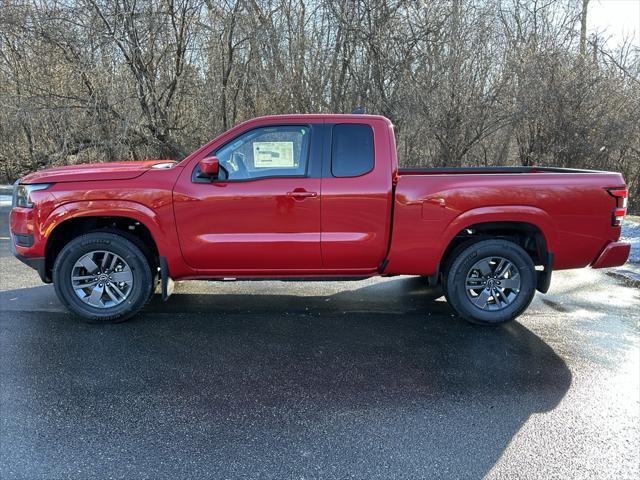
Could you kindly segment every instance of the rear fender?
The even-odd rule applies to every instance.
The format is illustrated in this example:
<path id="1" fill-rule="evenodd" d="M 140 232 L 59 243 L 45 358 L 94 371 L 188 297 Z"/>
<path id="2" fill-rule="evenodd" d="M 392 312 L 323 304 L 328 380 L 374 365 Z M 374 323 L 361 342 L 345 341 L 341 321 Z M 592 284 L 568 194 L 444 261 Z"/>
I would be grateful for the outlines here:
<path id="1" fill-rule="evenodd" d="M 499 222 L 511 222 L 531 224 L 540 230 L 544 238 L 547 247 L 547 251 L 553 252 L 557 243 L 557 229 L 555 224 L 549 214 L 543 210 L 532 206 L 526 206 L 515 205 L 509 206 L 482 207 L 464 212 L 453 220 L 446 228 L 443 237 L 444 240 L 441 253 L 442 256 L 446 249 L 457 234 L 463 230 L 477 224 Z"/>

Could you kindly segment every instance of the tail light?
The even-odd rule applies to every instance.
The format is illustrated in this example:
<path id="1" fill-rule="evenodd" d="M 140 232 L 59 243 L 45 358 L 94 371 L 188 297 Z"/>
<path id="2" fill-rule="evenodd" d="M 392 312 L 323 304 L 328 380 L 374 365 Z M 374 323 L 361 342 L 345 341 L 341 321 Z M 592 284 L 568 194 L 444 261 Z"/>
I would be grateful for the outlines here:
<path id="1" fill-rule="evenodd" d="M 621 227 L 622 223 L 627 210 L 628 192 L 626 188 L 615 188 L 611 189 L 607 189 L 608 193 L 616 199 L 616 206 L 613 211 L 612 216 L 612 225 L 616 227 Z"/>

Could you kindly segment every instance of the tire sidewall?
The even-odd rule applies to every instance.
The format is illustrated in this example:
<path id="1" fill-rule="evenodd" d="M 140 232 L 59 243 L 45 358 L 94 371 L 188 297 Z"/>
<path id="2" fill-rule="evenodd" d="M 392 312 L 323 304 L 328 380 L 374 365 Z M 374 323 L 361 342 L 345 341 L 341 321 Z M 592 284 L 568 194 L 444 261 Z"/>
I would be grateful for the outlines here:
<path id="1" fill-rule="evenodd" d="M 490 325 L 496 325 L 512 320 L 521 314 L 530 304 L 535 293 L 536 279 L 535 267 L 530 257 L 518 244 L 505 240 L 485 240 L 473 244 L 461 251 L 451 264 L 447 273 L 446 285 L 447 299 L 460 316 L 469 321 L 476 323 Z M 466 281 L 467 275 L 473 265 L 482 259 L 491 256 L 497 256 L 505 258 L 510 261 L 518 268 L 521 281 L 521 286 L 519 294 L 512 304 L 499 311 L 486 311 L 474 306 L 467 296 L 466 289 Z"/>
<path id="2" fill-rule="evenodd" d="M 146 302 L 150 296 L 152 281 L 152 275 L 147 259 L 137 246 L 125 238 L 111 233 L 103 233 L 95 232 L 78 237 L 65 246 L 56 259 L 53 269 L 53 280 L 56 292 L 61 301 L 74 313 L 86 320 L 94 323 L 123 321 L 136 313 Z M 117 254 L 129 265 L 134 279 L 132 289 L 124 302 L 114 307 L 103 309 L 91 306 L 83 302 L 76 294 L 71 283 L 71 272 L 76 261 L 86 254 L 95 250 L 104 250 Z"/>

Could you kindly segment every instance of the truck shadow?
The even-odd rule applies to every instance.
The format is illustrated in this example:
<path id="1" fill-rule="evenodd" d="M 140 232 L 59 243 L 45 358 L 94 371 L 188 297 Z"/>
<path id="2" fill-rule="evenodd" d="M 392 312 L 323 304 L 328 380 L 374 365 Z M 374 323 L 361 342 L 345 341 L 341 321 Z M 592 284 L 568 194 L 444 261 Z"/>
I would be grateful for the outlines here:
<path id="1" fill-rule="evenodd" d="M 361 282 L 349 282 L 337 283 L 339 290 L 332 284 L 333 290 L 326 289 L 322 282 L 278 282 L 270 281 L 260 282 L 200 282 L 210 294 L 198 295 L 188 291 L 192 282 L 179 283 L 175 293 L 164 303 L 157 293 L 145 309 L 146 312 L 235 313 L 275 313 L 279 314 L 306 313 L 310 314 L 333 313 L 377 312 L 402 313 L 419 312 L 440 315 L 454 315 L 453 311 L 444 300 L 441 290 L 427 287 L 425 280 L 419 277 L 401 277 L 363 286 Z"/>
<path id="2" fill-rule="evenodd" d="M 3 369 L 20 369 L 19 358 L 29 358 L 29 370 L 40 374 L 18 376 L 20 391 L 32 393 L 22 400 L 33 410 L 47 412 L 53 403 L 66 406 L 63 430 L 73 446 L 60 460 L 77 466 L 99 446 L 103 456 L 96 467 L 123 477 L 141 465 L 165 465 L 155 474 L 189 472 L 194 458 L 199 468 L 214 477 L 233 476 L 239 465 L 254 476 L 286 478 L 304 476 L 382 478 L 481 478 L 490 470 L 531 414 L 554 410 L 569 388 L 572 376 L 564 361 L 544 341 L 517 322 L 498 328 L 475 327 L 455 318 L 445 302 L 435 300 L 419 279 L 398 279 L 328 295 L 314 295 L 313 286 L 305 286 L 307 295 L 255 294 L 220 293 L 211 295 L 179 293 L 164 305 L 156 298 L 136 321 L 115 325 L 85 325 L 60 312 L 15 313 L 19 322 L 4 320 L 9 336 Z M 54 441 L 61 425 L 37 424 L 37 434 Z M 106 445 L 97 425 L 107 426 L 118 441 Z M 73 415 L 89 411 L 79 423 Z M 9 405 L 3 416 L 11 416 L 13 405 Z M 3 303 L 12 292 L 2 292 Z"/>

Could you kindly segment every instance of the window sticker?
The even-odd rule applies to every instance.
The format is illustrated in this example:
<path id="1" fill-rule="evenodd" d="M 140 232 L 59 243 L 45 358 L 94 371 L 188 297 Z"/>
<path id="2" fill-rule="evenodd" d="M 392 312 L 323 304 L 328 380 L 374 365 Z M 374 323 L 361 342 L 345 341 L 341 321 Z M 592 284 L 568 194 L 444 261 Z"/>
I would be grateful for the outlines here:
<path id="1" fill-rule="evenodd" d="M 278 168 L 295 167 L 293 151 L 293 142 L 253 142 L 254 168 Z"/>

